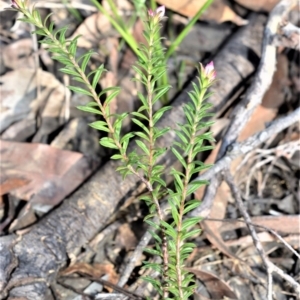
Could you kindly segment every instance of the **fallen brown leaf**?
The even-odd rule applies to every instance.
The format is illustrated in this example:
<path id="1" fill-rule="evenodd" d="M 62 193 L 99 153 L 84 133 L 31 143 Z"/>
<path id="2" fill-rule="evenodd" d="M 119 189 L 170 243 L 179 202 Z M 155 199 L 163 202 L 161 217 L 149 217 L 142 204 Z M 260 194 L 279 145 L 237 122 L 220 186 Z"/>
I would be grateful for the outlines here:
<path id="1" fill-rule="evenodd" d="M 245 7 L 251 10 L 259 12 L 258 11 L 270 12 L 280 0 L 236 0 L 234 1 Z"/>
<path id="2" fill-rule="evenodd" d="M 13 190 L 25 185 L 29 183 L 30 182 L 26 179 L 20 178 L 7 178 L 7 179 L 3 176 L 2 178 L 1 176 L 0 189 L 0 195 L 2 196 Z"/>
<path id="3" fill-rule="evenodd" d="M 194 267 L 195 268 L 186 268 L 188 271 L 194 273 L 199 280 L 203 282 L 212 298 L 213 299 L 224 299 L 224 297 L 227 297 L 231 299 L 238 299 L 237 297 L 228 284 L 216 276 L 206 271 L 204 271 L 198 268 Z"/>
<path id="4" fill-rule="evenodd" d="M 12 135 L 19 136 L 21 131 L 22 140 L 25 140 L 35 132 L 37 126 L 36 119 L 39 114 L 41 123 L 34 138 L 34 142 L 40 142 L 43 138 L 51 133 L 64 123 L 65 96 L 71 93 L 53 74 L 43 71 L 40 69 L 35 70 L 27 68 L 21 68 L 7 73 L 0 78 L 1 86 L 1 106 L 0 125 L 1 131 L 8 130 L 3 133 L 2 138 L 16 138 Z M 13 124 L 13 133 L 7 133 L 10 129 Z M 18 88 L 15 87 L 17 83 Z"/>
<path id="5" fill-rule="evenodd" d="M 39 144 L 20 143 L 5 141 L 0 141 L 1 160 L 0 164 L 1 168 L 0 181 L 6 180 L 10 181 L 22 178 L 23 181 L 27 181 L 27 184 L 19 187 L 11 186 L 10 193 L 18 198 L 29 201 L 36 210 L 47 211 L 59 203 L 89 176 L 95 166 L 85 157 L 80 153 L 65 151 L 47 145 Z"/>
<path id="6" fill-rule="evenodd" d="M 245 20 L 240 17 L 226 4 L 224 0 L 215 0 L 207 10 L 203 14 L 200 18 L 201 20 L 214 21 L 220 23 L 227 21 L 231 21 L 236 24 L 241 26 L 247 24 L 247 20 Z M 188 17 L 193 17 L 196 13 L 206 2 L 206 0 L 158 0 L 157 2 L 178 13 Z"/>
<path id="7" fill-rule="evenodd" d="M 129 225 L 130 224 L 124 223 L 118 229 L 118 233 L 116 239 L 116 243 L 118 243 L 125 247 L 126 251 L 132 250 L 137 244 L 137 240 L 134 234 Z"/>

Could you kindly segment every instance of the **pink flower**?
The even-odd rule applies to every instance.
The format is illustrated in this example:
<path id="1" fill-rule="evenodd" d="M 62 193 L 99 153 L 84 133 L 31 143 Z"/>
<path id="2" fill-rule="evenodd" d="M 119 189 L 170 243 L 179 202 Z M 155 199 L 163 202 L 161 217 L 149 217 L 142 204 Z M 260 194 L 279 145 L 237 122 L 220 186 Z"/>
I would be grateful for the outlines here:
<path id="1" fill-rule="evenodd" d="M 155 12 L 157 16 L 158 14 L 160 19 L 164 17 L 165 13 L 165 6 L 161 6 L 157 8 Z"/>
<path id="2" fill-rule="evenodd" d="M 152 9 L 148 9 L 148 14 L 150 17 L 154 17 L 154 11 L 153 13 Z"/>
<path id="3" fill-rule="evenodd" d="M 11 0 L 11 7 L 17 9 L 19 8 L 19 4 L 17 0 Z"/>
<path id="4" fill-rule="evenodd" d="M 161 20 L 164 17 L 165 13 L 165 6 L 161 6 L 159 7 L 154 11 L 151 10 L 153 9 L 149 9 L 148 12 L 148 16 L 152 17 L 156 17 L 159 19 L 157 20 Z"/>
<path id="5" fill-rule="evenodd" d="M 204 77 L 205 77 L 210 81 L 208 82 L 212 82 L 216 77 L 216 72 L 214 68 L 214 64 L 212 60 L 211 62 L 206 65 L 204 69 L 202 63 L 201 65 L 201 69 L 203 73 Z"/>

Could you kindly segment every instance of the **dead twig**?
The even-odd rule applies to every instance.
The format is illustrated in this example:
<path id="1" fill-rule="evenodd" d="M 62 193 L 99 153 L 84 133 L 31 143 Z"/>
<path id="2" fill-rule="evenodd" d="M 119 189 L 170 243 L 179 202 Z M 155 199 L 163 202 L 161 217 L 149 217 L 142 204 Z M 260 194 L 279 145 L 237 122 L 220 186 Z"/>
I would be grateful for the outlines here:
<path id="1" fill-rule="evenodd" d="M 132 272 L 136 265 L 136 263 L 140 258 L 144 250 L 147 246 L 151 240 L 152 236 L 148 230 L 149 226 L 144 234 L 140 240 L 139 244 L 137 245 L 126 266 L 119 280 L 118 285 L 119 287 L 123 287 L 127 282 Z M 166 216 L 166 211 L 169 206 L 167 202 L 166 202 L 161 205 L 162 212 L 164 213 L 164 216 Z M 151 221 L 158 225 L 159 221 L 158 217 L 154 217 Z"/>
<path id="2" fill-rule="evenodd" d="M 271 84 L 276 67 L 276 47 L 270 44 L 272 36 L 277 33 L 277 31 L 283 19 L 288 13 L 292 7 L 296 5 L 296 0 L 281 0 L 271 12 L 264 32 L 264 36 L 262 48 L 262 54 L 260 63 L 255 77 L 243 100 L 241 102 L 232 112 L 232 121 L 223 139 L 222 145 L 218 155 L 218 159 L 224 156 L 227 150 L 227 147 L 237 139 L 239 134 L 252 115 L 255 109 L 261 102 L 266 91 L 267 91 Z"/>
<path id="3" fill-rule="evenodd" d="M 267 285 L 267 299 L 272 300 L 273 298 L 272 294 L 274 289 L 272 287 L 273 283 L 273 279 L 272 274 L 275 272 L 284 279 L 292 286 L 293 286 L 296 292 L 300 294 L 300 285 L 290 276 L 271 262 L 268 258 L 259 239 L 250 217 L 243 204 L 240 192 L 238 188 L 234 182 L 234 180 L 229 170 L 226 170 L 224 177 L 231 190 L 233 196 L 236 201 L 238 208 L 244 219 L 246 223 L 252 237 L 255 246 L 265 266 L 267 273 L 268 278 Z"/>
<path id="4" fill-rule="evenodd" d="M 300 254 L 296 251 L 295 251 L 291 245 L 287 243 L 281 235 L 274 230 L 265 226 L 256 224 L 255 223 L 251 223 L 251 225 L 257 228 L 265 230 L 272 234 L 286 246 L 294 255 L 300 259 Z M 236 220 L 227 219 L 223 219 L 207 218 L 206 221 L 221 222 L 239 222 L 247 224 L 245 221 L 240 219 Z"/>
<path id="5" fill-rule="evenodd" d="M 300 47 L 300 28 L 289 22 L 283 22 L 280 27 L 279 33 L 274 35 L 272 38 L 272 45 L 277 46 L 282 46 L 295 49 L 299 49 Z"/>
<path id="6" fill-rule="evenodd" d="M 210 183 L 210 185 L 219 186 L 222 180 L 222 176 L 212 177 L 212 173 L 216 174 L 229 165 L 231 161 L 230 157 L 224 155 L 232 148 L 234 143 L 256 108 L 261 102 L 265 93 L 268 89 L 270 87 L 276 66 L 276 47 L 270 44 L 271 38 L 277 31 L 278 27 L 281 23 L 283 18 L 287 15 L 291 8 L 296 5 L 296 0 L 281 0 L 275 7 L 270 14 L 264 33 L 261 58 L 257 73 L 253 81 L 244 98 L 236 108 L 232 111 L 232 120 L 224 136 L 220 150 L 217 157 L 217 161 L 223 158 L 222 167 L 221 166 L 221 162 L 218 167 L 212 168 L 204 174 L 204 177 L 212 178 Z M 208 207 L 211 207 L 213 200 L 214 199 L 205 195 L 206 202 Z M 202 210 L 201 206 L 191 214 L 194 215 L 201 215 Z M 259 141 L 264 136 L 257 136 Z M 243 145 L 246 146 L 245 153 L 249 152 L 247 149 L 247 145 Z M 221 168 L 217 170 L 220 166 Z"/>
<path id="7" fill-rule="evenodd" d="M 254 135 L 243 142 L 235 142 L 228 150 L 225 156 L 219 160 L 209 169 L 204 173 L 198 176 L 195 180 L 211 180 L 211 181 L 207 189 L 210 193 L 207 197 L 205 194 L 202 204 L 198 208 L 191 212 L 191 215 L 196 216 L 202 215 L 200 216 L 206 217 L 208 211 L 212 204 L 216 190 L 216 189 L 220 184 L 222 176 L 220 175 L 223 170 L 228 168 L 233 160 L 242 155 L 244 155 L 252 151 L 256 148 L 262 143 L 266 141 L 271 137 L 275 135 L 297 122 L 299 122 L 300 116 L 300 107 L 290 114 L 274 121 L 264 130 Z"/>
<path id="8" fill-rule="evenodd" d="M 78 272 L 78 274 L 91 281 L 96 282 L 104 286 L 109 287 L 117 292 L 118 292 L 127 297 L 129 297 L 129 299 L 140 300 L 146 300 L 143 297 L 128 291 L 122 288 L 115 285 L 110 282 L 100 278 L 96 278 L 88 275 L 82 272 Z M 70 276 L 65 276 L 58 280 L 59 284 L 73 291 L 78 294 L 89 298 L 90 299 L 94 299 L 94 297 L 86 293 L 85 293 L 71 285 L 68 284 L 63 281 L 63 279 L 70 279 L 74 280 L 78 279 L 78 277 Z"/>

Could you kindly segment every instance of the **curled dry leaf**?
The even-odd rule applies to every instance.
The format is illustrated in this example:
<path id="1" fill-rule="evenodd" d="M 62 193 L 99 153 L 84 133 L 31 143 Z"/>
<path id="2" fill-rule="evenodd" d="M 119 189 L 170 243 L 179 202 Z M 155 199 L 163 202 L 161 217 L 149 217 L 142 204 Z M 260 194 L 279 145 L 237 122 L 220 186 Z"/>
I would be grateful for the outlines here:
<path id="1" fill-rule="evenodd" d="M 77 29 L 74 33 L 70 39 L 71 39 L 79 35 L 81 36 L 78 40 L 78 47 L 89 49 L 96 48 L 100 47 L 100 43 L 105 41 L 104 36 L 106 34 L 111 30 L 111 25 L 109 21 L 103 14 L 99 12 L 91 15 L 84 20 Z"/>
<path id="2" fill-rule="evenodd" d="M 33 69 L 37 67 L 34 55 L 33 54 L 34 50 L 33 39 L 31 38 L 27 38 L 25 39 L 21 39 L 14 42 L 4 47 L 2 52 L 4 65 L 8 68 L 12 70 L 18 69 L 21 65 L 22 67 L 23 68 L 31 68 Z"/>
<path id="3" fill-rule="evenodd" d="M 1 88 L 1 106 L 0 125 L 1 131 L 8 130 L 4 132 L 5 138 L 14 138 L 14 133 L 18 140 L 25 140 L 34 133 L 34 125 L 39 114 L 41 114 L 41 124 L 34 139 L 35 142 L 42 140 L 47 135 L 54 131 L 65 122 L 64 118 L 65 98 L 70 92 L 61 82 L 56 79 L 54 75 L 39 69 L 35 70 L 27 68 L 21 68 L 7 73 L 0 78 Z M 13 128 L 11 133 L 9 128 L 13 123 Z M 18 126 L 19 122 L 22 125 Z M 17 83 L 18 88 L 15 87 Z"/>

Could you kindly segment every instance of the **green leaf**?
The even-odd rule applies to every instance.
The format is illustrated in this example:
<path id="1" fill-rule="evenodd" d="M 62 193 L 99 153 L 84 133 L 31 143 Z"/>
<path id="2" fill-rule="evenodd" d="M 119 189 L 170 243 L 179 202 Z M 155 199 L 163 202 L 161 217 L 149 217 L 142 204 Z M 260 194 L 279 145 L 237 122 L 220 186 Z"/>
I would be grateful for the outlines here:
<path id="1" fill-rule="evenodd" d="M 150 226 L 156 230 L 160 230 L 160 226 L 152 221 L 148 219 L 144 219 L 145 223 L 146 223 Z"/>
<path id="2" fill-rule="evenodd" d="M 162 186 L 166 187 L 166 185 L 165 181 L 161 178 L 157 176 L 153 176 L 152 174 L 151 181 L 152 182 L 157 182 Z"/>
<path id="3" fill-rule="evenodd" d="M 198 206 L 202 203 L 200 201 L 196 200 L 192 200 L 188 201 L 185 205 L 185 207 L 183 213 L 184 215 L 188 213 L 190 211 L 198 207 L 200 207 Z"/>
<path id="4" fill-rule="evenodd" d="M 171 149 L 173 153 L 177 158 L 186 170 L 187 167 L 186 163 L 182 155 L 173 147 Z"/>
<path id="5" fill-rule="evenodd" d="M 81 36 L 76 36 L 71 42 L 68 48 L 68 50 L 73 57 L 75 57 L 77 48 L 77 44 L 78 38 Z"/>
<path id="6" fill-rule="evenodd" d="M 81 82 L 81 83 L 86 84 L 86 82 L 81 78 L 83 77 L 77 76 L 72 78 L 74 81 Z"/>
<path id="7" fill-rule="evenodd" d="M 138 146 L 149 156 L 150 154 L 148 147 L 141 141 L 139 140 L 137 140 L 135 141 Z"/>
<path id="8" fill-rule="evenodd" d="M 32 30 L 31 34 L 36 34 L 42 36 L 47 36 L 47 35 L 44 30 L 45 29 L 38 29 L 33 31 Z"/>
<path id="9" fill-rule="evenodd" d="M 168 202 L 171 208 L 171 213 L 174 221 L 176 225 L 177 227 L 179 223 L 179 213 L 176 206 L 174 204 L 170 199 L 167 200 L 169 200 Z"/>
<path id="10" fill-rule="evenodd" d="M 191 217 L 183 221 L 181 230 L 183 231 L 188 229 L 196 224 L 200 222 L 201 218 L 199 217 Z"/>
<path id="11" fill-rule="evenodd" d="M 188 144 L 189 143 L 187 139 L 184 134 L 180 131 L 179 130 L 175 130 L 176 134 L 180 139 L 183 143 Z"/>
<path id="12" fill-rule="evenodd" d="M 150 120 L 145 116 L 146 115 L 139 113 L 141 112 L 132 112 L 131 114 L 142 119 L 144 119 L 148 121 Z"/>
<path id="13" fill-rule="evenodd" d="M 52 59 L 56 60 L 67 66 L 73 67 L 73 65 L 68 58 L 65 58 L 60 55 L 55 55 L 57 56 L 52 56 Z"/>
<path id="14" fill-rule="evenodd" d="M 32 15 L 35 20 L 38 24 L 43 24 L 41 18 L 39 11 L 34 9 L 33 11 L 32 9 Z"/>
<path id="15" fill-rule="evenodd" d="M 114 154 L 116 155 L 111 156 L 111 159 L 116 160 L 122 160 L 123 159 L 122 155 L 118 154 Z"/>
<path id="16" fill-rule="evenodd" d="M 101 131 L 104 131 L 110 133 L 110 131 L 107 126 L 107 123 L 103 121 L 96 121 L 94 122 L 89 124 L 90 127 L 91 125 L 91 127 Z"/>
<path id="17" fill-rule="evenodd" d="M 132 137 L 134 137 L 134 134 L 132 133 L 128 133 L 126 134 L 121 138 L 120 142 L 122 146 L 124 152 L 126 152 L 129 142 Z"/>
<path id="18" fill-rule="evenodd" d="M 169 106 L 165 106 L 167 107 L 163 107 L 156 112 L 153 116 L 153 125 L 155 125 L 157 121 L 161 118 L 166 111 L 171 109 L 173 107 Z"/>
<path id="19" fill-rule="evenodd" d="M 98 103 L 94 101 L 90 101 L 92 102 L 88 102 L 85 106 L 92 107 L 99 107 Z"/>
<path id="20" fill-rule="evenodd" d="M 132 121 L 140 127 L 149 135 L 149 131 L 147 127 L 139 120 L 135 118 L 132 118 Z"/>
<path id="21" fill-rule="evenodd" d="M 92 83 L 92 87 L 95 89 L 103 72 L 104 71 L 104 67 L 102 64 L 96 71 L 94 75 Z"/>
<path id="22" fill-rule="evenodd" d="M 156 286 L 156 289 L 161 289 L 161 282 L 157 280 L 152 278 L 153 277 L 147 276 L 143 276 L 142 279 L 147 282 L 151 283 L 155 288 Z M 142 266 L 145 268 L 151 268 L 153 267 L 148 265 L 148 264 L 146 265 Z"/>
<path id="23" fill-rule="evenodd" d="M 194 230 L 193 230 L 184 234 L 184 236 L 182 236 L 182 240 L 185 240 L 195 235 L 198 235 L 201 231 L 200 229 L 196 229 Z"/>
<path id="24" fill-rule="evenodd" d="M 59 69 L 60 71 L 66 74 L 73 75 L 73 76 L 77 76 L 79 75 L 76 70 L 68 68 L 63 68 Z"/>
<path id="25" fill-rule="evenodd" d="M 155 165 L 152 169 L 152 174 L 155 175 L 160 174 L 164 171 L 165 167 L 164 165 Z"/>
<path id="26" fill-rule="evenodd" d="M 146 82 L 147 82 L 147 78 L 144 73 L 141 69 L 134 65 L 133 64 L 132 68 L 141 78 L 143 80 Z M 143 66 L 141 65 L 140 65 L 141 67 Z"/>
<path id="27" fill-rule="evenodd" d="M 109 105 L 109 104 L 120 92 L 120 88 L 116 87 L 115 88 L 109 95 L 108 94 L 106 99 L 105 101 L 105 105 Z"/>
<path id="28" fill-rule="evenodd" d="M 102 115 L 101 111 L 99 111 L 99 110 L 92 107 L 86 106 L 77 106 L 77 109 L 87 112 L 93 113 L 97 114 Z"/>
<path id="29" fill-rule="evenodd" d="M 109 87 L 104 89 L 98 94 L 98 98 L 101 98 L 103 95 L 108 94 L 113 91 L 117 89 L 121 89 L 118 87 L 112 86 L 114 87 Z"/>
<path id="30" fill-rule="evenodd" d="M 135 135 L 141 137 L 143 139 L 147 140 L 149 143 L 149 138 L 147 137 L 145 133 L 141 132 L 134 132 Z"/>
<path id="31" fill-rule="evenodd" d="M 166 133 L 170 131 L 170 127 L 167 127 L 160 130 L 157 130 L 157 128 L 155 128 L 154 140 L 155 140 Z"/>
<path id="32" fill-rule="evenodd" d="M 94 52 L 90 51 L 84 55 L 83 58 L 81 65 L 81 69 L 84 73 L 86 69 L 86 67 L 89 61 L 91 56 L 93 53 Z"/>
<path id="33" fill-rule="evenodd" d="M 146 252 L 153 255 L 158 256 L 162 257 L 160 256 L 162 256 L 160 252 L 154 249 L 148 248 L 144 248 L 144 252 Z"/>
<path id="34" fill-rule="evenodd" d="M 160 237 L 154 232 L 150 230 L 148 230 L 148 231 L 155 240 L 160 244 L 162 244 L 162 241 Z"/>
<path id="35" fill-rule="evenodd" d="M 112 138 L 106 137 L 104 137 L 100 139 L 100 144 L 105 147 L 108 148 L 114 149 L 118 149 L 118 148 L 115 144 L 115 143 Z"/>
<path id="36" fill-rule="evenodd" d="M 175 240 L 176 240 L 177 236 L 177 232 L 176 231 L 171 225 L 166 222 L 162 220 L 161 223 L 162 226 L 166 229 L 165 232 Z"/>
<path id="37" fill-rule="evenodd" d="M 53 29 L 55 25 L 55 23 L 56 22 L 52 21 L 49 26 L 48 29 L 52 34 L 53 30 Z M 52 14 L 51 12 L 50 16 Z M 46 26 L 45 25 L 45 27 L 46 27 Z"/>
<path id="38" fill-rule="evenodd" d="M 75 92 L 78 93 L 86 95 L 93 97 L 93 95 L 88 91 L 80 87 L 72 86 L 68 86 L 68 87 L 70 90 Z"/>
<path id="39" fill-rule="evenodd" d="M 45 18 L 43 23 L 44 27 L 47 27 L 47 23 L 50 18 L 53 14 L 53 12 L 52 12 L 48 14 Z M 49 31 L 51 31 L 50 29 Z"/>
<path id="40" fill-rule="evenodd" d="M 196 190 L 202 186 L 207 184 L 207 181 L 193 181 L 189 183 L 188 187 L 187 196 L 195 192 Z"/>
<path id="41" fill-rule="evenodd" d="M 55 34 L 56 37 L 58 33 L 59 35 L 59 40 L 61 44 L 65 44 L 66 39 L 65 38 L 65 34 L 68 28 L 66 27 L 62 27 L 64 28 L 59 29 Z"/>
<path id="42" fill-rule="evenodd" d="M 156 103 L 157 101 L 158 100 L 165 94 L 168 92 L 171 87 L 172 86 L 167 85 L 169 86 L 165 86 L 158 91 L 155 96 L 153 100 L 153 103 Z"/>
<path id="43" fill-rule="evenodd" d="M 212 164 L 209 164 L 205 165 L 197 167 L 194 169 L 192 171 L 193 174 L 198 173 L 202 171 L 211 167 L 212 166 L 214 165 Z M 208 185 L 208 182 L 207 183 Z"/>

